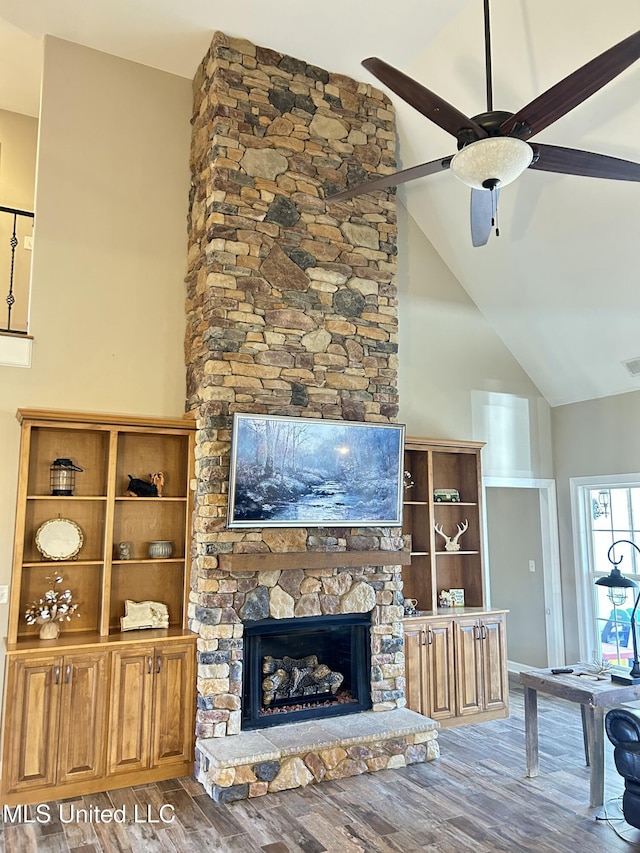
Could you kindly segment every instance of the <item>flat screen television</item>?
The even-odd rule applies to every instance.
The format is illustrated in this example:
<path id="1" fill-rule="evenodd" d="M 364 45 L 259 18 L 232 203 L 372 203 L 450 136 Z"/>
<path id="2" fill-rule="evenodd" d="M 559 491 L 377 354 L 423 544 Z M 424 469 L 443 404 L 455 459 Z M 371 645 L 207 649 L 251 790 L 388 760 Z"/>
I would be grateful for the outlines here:
<path id="1" fill-rule="evenodd" d="M 233 420 L 227 525 L 231 528 L 265 527 L 348 527 L 398 526 L 402 524 L 403 474 L 405 426 L 401 424 L 385 424 L 235 413 Z"/>

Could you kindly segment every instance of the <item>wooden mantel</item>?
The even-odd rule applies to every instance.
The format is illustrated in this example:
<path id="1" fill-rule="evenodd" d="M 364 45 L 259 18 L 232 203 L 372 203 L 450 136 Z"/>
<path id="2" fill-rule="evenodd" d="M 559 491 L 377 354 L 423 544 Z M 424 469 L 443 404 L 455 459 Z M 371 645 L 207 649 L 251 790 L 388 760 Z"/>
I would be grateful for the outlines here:
<path id="1" fill-rule="evenodd" d="M 263 571 L 295 569 L 310 569 L 344 567 L 410 565 L 411 557 L 409 550 L 391 551 L 376 550 L 358 551 L 351 551 L 321 551 L 249 553 L 219 555 L 219 569 L 230 571 Z"/>

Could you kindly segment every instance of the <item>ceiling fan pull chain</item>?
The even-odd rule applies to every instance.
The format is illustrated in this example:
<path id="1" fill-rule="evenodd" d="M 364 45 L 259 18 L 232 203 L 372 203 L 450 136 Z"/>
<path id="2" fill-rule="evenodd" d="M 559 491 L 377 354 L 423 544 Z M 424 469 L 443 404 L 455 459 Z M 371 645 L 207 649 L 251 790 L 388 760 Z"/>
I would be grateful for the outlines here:
<path id="1" fill-rule="evenodd" d="M 491 192 L 492 210 L 492 218 L 491 222 L 492 226 L 495 226 L 495 232 L 496 238 L 500 236 L 499 226 L 498 219 L 498 197 L 495 191 L 495 186 L 489 191 Z"/>

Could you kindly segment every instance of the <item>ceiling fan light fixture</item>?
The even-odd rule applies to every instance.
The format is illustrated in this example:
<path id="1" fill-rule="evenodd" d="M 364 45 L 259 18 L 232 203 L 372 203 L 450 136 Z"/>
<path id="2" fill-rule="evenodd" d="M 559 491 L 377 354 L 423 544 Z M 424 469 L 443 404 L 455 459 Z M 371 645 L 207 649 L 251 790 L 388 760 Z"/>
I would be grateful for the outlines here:
<path id="1" fill-rule="evenodd" d="M 456 153 L 449 166 L 457 178 L 471 188 L 488 190 L 507 185 L 516 179 L 533 162 L 533 148 L 523 140 L 513 137 L 489 137 L 469 144 Z"/>

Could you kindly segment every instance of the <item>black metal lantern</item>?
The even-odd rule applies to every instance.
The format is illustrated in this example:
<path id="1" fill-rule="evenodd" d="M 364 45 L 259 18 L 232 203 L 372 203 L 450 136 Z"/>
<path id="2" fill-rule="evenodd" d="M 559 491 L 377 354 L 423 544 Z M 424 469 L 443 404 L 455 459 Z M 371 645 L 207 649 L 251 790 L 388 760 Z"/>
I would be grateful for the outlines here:
<path id="1" fill-rule="evenodd" d="M 610 547 L 607 554 L 608 559 L 614 567 L 608 576 L 600 577 L 594 584 L 609 588 L 610 598 L 615 607 L 624 601 L 627 589 L 637 587 L 637 583 L 630 578 L 622 575 L 618 567 L 623 558 L 615 559 L 613 555 L 616 546 L 623 543 L 630 545 L 640 554 L 640 548 L 632 540 L 622 539 L 614 542 Z M 630 619 L 630 624 L 633 649 L 633 659 L 630 672 L 626 675 L 615 673 L 611 674 L 611 680 L 617 682 L 625 684 L 640 684 L 640 663 L 636 631 L 636 613 L 640 600 L 640 591 L 636 596 Z"/>
<path id="2" fill-rule="evenodd" d="M 75 487 L 75 473 L 84 471 L 84 469 L 74 464 L 71 459 L 65 458 L 58 458 L 53 461 L 50 468 L 50 482 L 51 494 L 55 496 L 73 496 Z"/>

